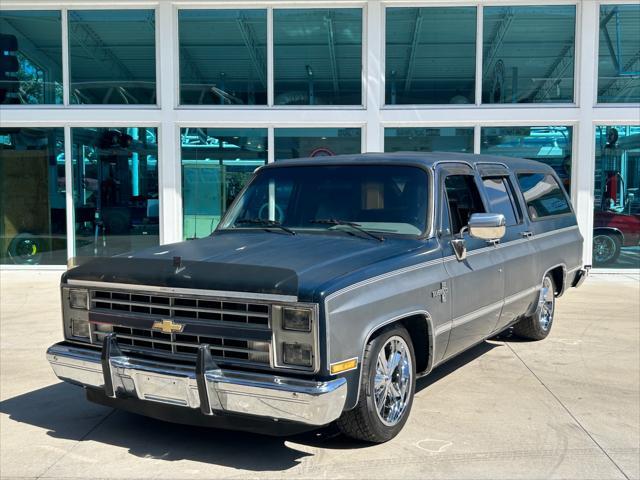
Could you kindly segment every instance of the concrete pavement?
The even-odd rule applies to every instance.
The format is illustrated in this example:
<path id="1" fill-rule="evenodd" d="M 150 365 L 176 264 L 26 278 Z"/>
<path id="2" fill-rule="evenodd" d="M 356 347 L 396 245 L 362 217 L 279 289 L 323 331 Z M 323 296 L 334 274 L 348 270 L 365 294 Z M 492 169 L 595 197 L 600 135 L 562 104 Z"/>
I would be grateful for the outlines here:
<path id="1" fill-rule="evenodd" d="M 640 279 L 634 275 L 591 277 L 581 289 L 569 291 L 558 303 L 554 328 L 549 338 L 541 342 L 522 342 L 507 337 L 485 342 L 420 380 L 412 414 L 403 432 L 390 443 L 376 446 L 362 446 L 337 435 L 332 428 L 288 438 L 280 438 L 174 425 L 86 403 L 81 389 L 57 381 L 43 355 L 48 345 L 61 339 L 58 284 L 60 272 L 4 272 L 0 274 L 0 477 L 5 478 L 172 478 L 506 478 L 640 478 Z"/>

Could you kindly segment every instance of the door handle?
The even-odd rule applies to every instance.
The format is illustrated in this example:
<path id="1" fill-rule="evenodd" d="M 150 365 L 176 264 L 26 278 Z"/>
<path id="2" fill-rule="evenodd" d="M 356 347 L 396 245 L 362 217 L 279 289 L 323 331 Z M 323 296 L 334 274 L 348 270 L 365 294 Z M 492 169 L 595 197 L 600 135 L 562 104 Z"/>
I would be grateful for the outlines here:
<path id="1" fill-rule="evenodd" d="M 533 237 L 533 232 L 529 231 L 523 231 L 525 232 L 521 232 L 521 236 L 525 238 L 529 238 Z"/>

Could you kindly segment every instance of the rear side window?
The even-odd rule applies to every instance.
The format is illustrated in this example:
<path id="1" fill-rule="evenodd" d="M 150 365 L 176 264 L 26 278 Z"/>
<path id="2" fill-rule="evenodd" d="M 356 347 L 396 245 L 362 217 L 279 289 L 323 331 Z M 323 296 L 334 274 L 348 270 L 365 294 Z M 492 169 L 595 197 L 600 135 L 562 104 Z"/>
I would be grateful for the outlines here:
<path id="1" fill-rule="evenodd" d="M 507 227 L 515 225 L 519 222 L 519 216 L 517 212 L 513 196 L 513 191 L 507 177 L 489 177 L 483 179 L 483 183 L 489 204 L 490 211 L 494 213 L 502 213 L 505 217 Z"/>
<path id="2" fill-rule="evenodd" d="M 535 173 L 517 174 L 518 181 L 524 197 L 529 215 L 532 220 L 540 219 L 546 217 L 569 213 L 571 212 L 571 208 L 561 187 L 553 176 L 549 174 Z"/>
<path id="3" fill-rule="evenodd" d="M 486 212 L 480 196 L 479 192 L 472 175 L 451 175 L 445 178 L 445 187 L 450 214 L 452 234 L 459 233 L 461 229 L 467 225 L 472 214 Z"/>

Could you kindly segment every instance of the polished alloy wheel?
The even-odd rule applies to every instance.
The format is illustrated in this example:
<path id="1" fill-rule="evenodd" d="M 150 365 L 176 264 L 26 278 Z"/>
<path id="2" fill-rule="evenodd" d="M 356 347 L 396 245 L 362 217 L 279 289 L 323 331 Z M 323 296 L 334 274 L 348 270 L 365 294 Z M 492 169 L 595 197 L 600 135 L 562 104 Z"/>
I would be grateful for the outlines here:
<path id="1" fill-rule="evenodd" d="M 374 396 L 376 411 L 381 421 L 388 426 L 394 426 L 401 420 L 407 408 L 410 398 L 412 387 L 412 380 L 413 371 L 411 354 L 405 340 L 399 336 L 391 336 L 381 349 L 377 357 L 374 390 Z"/>
<path id="2" fill-rule="evenodd" d="M 596 235 L 593 239 L 593 248 L 594 262 L 602 264 L 606 263 L 612 259 L 615 254 L 616 250 L 616 245 L 614 239 L 607 235 Z"/>
<path id="3" fill-rule="evenodd" d="M 538 318 L 541 328 L 546 331 L 550 328 L 553 318 L 555 303 L 555 294 L 552 281 L 549 276 L 545 276 L 543 281 L 540 299 L 539 317 Z"/>

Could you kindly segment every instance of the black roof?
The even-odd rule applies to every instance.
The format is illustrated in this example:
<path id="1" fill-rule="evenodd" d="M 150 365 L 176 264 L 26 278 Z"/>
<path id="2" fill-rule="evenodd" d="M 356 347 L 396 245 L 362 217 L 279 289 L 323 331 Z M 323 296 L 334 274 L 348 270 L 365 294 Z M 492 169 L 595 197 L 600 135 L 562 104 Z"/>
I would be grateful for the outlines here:
<path id="1" fill-rule="evenodd" d="M 504 164 L 510 168 L 529 169 L 541 171 L 547 171 L 552 168 L 541 162 L 525 159 L 492 155 L 445 152 L 396 152 L 392 153 L 370 153 L 302 158 L 279 160 L 275 163 L 265 166 L 270 168 L 281 166 L 304 165 L 343 165 L 363 163 L 368 164 L 388 164 L 394 162 L 431 167 L 437 162 L 465 162 L 474 165 L 481 163 L 495 163 Z"/>

